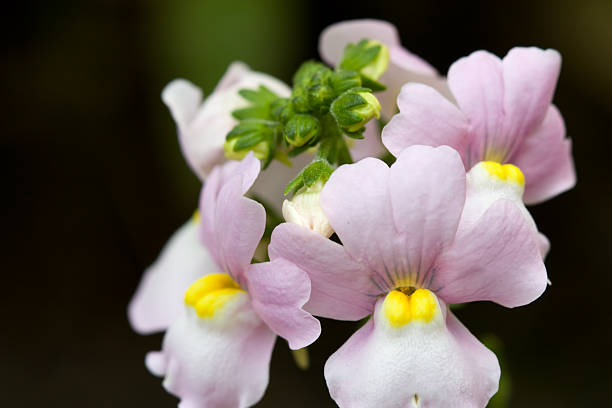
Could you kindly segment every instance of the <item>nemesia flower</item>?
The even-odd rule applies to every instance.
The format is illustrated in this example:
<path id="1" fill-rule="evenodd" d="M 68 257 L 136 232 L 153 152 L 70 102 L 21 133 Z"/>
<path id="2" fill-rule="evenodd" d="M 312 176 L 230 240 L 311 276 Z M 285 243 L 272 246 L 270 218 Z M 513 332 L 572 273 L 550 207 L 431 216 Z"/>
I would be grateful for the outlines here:
<path id="1" fill-rule="evenodd" d="M 505 198 L 497 199 L 483 209 L 482 200 L 471 208 L 466 208 L 470 199 L 465 170 L 458 153 L 449 147 L 412 146 L 404 150 L 390 168 L 380 160 L 368 158 L 354 164 L 341 166 L 334 172 L 321 192 L 320 203 L 342 245 L 293 223 L 280 224 L 273 233 L 269 251 L 272 262 L 286 260 L 306 271 L 311 278 L 311 296 L 304 308 L 316 315 L 341 320 L 356 320 L 373 315 L 325 364 L 325 377 L 332 397 L 340 407 L 449 407 L 484 407 L 497 388 L 500 372 L 496 357 L 468 331 L 447 308 L 447 304 L 489 300 L 507 307 L 525 305 L 540 296 L 546 287 L 546 273 L 531 227 L 515 203 Z"/>
<path id="2" fill-rule="evenodd" d="M 422 144 L 434 146 L 448 145 L 459 151 L 466 169 L 469 170 L 481 161 L 491 161 L 503 164 L 509 163 L 516 166 L 524 173 L 525 185 L 523 201 L 529 205 L 544 201 L 573 187 L 575 183 L 575 175 L 571 152 L 571 141 L 565 138 L 565 126 L 558 109 L 551 103 L 560 68 L 560 54 L 554 50 L 544 50 L 533 48 L 513 48 L 502 60 L 494 55 L 480 50 L 460 59 L 451 66 L 448 73 L 448 84 L 456 105 L 431 88 L 421 84 L 405 84 L 397 100 L 400 111 L 383 130 L 383 143 L 396 157 L 407 147 L 416 144 Z"/>
<path id="3" fill-rule="evenodd" d="M 309 297 L 310 283 L 306 274 L 296 266 L 282 259 L 251 265 L 251 260 L 265 229 L 265 211 L 262 205 L 243 196 L 254 182 L 260 170 L 260 162 L 250 153 L 240 162 L 229 162 L 213 169 L 202 191 L 200 202 L 201 223 L 200 228 L 201 237 L 215 262 L 216 268 L 192 284 L 184 295 L 185 308 L 170 326 L 165 336 L 161 352 L 150 352 L 146 359 L 147 366 L 153 374 L 164 377 L 164 388 L 181 398 L 180 407 L 244 407 L 253 405 L 262 397 L 268 382 L 269 363 L 276 335 L 284 336 L 293 350 L 305 347 L 320 335 L 320 323 L 301 308 Z"/>
<path id="4" fill-rule="evenodd" d="M 319 41 L 319 51 L 322 59 L 331 65 L 336 65 L 342 57 L 346 45 L 350 43 L 356 43 L 363 39 L 375 40 L 389 48 L 389 65 L 386 71 L 380 78 L 380 82 L 386 86 L 387 90 L 377 94 L 382 107 L 382 118 L 388 121 L 396 111 L 396 98 L 402 85 L 408 82 L 424 83 L 436 87 L 445 93 L 446 87 L 445 82 L 433 67 L 419 57 L 411 53 L 401 46 L 399 36 L 395 27 L 390 22 L 368 19 L 339 22 L 328 27 L 321 33 Z"/>

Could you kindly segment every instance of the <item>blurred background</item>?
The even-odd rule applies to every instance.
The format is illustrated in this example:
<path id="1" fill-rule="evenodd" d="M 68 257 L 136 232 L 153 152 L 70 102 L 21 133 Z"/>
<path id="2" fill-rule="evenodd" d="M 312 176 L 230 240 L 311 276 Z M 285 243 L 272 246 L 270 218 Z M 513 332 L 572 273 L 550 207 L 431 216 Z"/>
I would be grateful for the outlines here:
<path id="1" fill-rule="evenodd" d="M 517 44 L 559 49 L 564 59 L 555 101 L 565 118 L 569 136 L 573 137 L 578 183 L 577 188 L 531 210 L 539 226 L 553 242 L 547 265 L 553 284 L 537 302 L 512 311 L 486 302 L 456 311 L 467 327 L 480 337 L 493 332 L 503 343 L 502 365 L 511 378 L 511 407 L 609 407 L 610 367 L 610 320 L 612 189 L 609 175 L 612 146 L 612 4 L 609 0 L 484 2 L 402 1 L 385 0 L 348 2 L 267 0 L 181 1 L 13 1 L 3 6 L 1 30 L 3 47 L 0 77 L 3 91 L 1 160 L 2 176 L 9 190 L 3 201 L 3 278 L 0 314 L 4 326 L 0 336 L 0 405 L 10 407 L 173 407 L 178 401 L 162 389 L 161 380 L 149 374 L 143 364 L 146 351 L 160 349 L 162 335 L 140 336 L 130 331 L 125 309 L 145 267 L 153 262 L 169 235 L 192 215 L 200 186 L 181 156 L 172 119 L 160 99 L 161 88 L 174 77 L 186 77 L 209 93 L 231 61 L 239 60 L 288 82 L 301 61 L 317 57 L 317 34 L 329 24 L 346 19 L 367 17 L 389 20 L 398 27 L 404 46 L 445 72 L 454 60 L 482 48 L 501 56 Z M 284 342 L 279 340 L 272 359 L 270 386 L 259 407 L 333 407 L 321 375 L 325 359 L 345 341 L 355 329 L 354 323 L 323 322 L 323 337 L 311 347 L 312 368 L 304 373 L 296 368 Z"/>

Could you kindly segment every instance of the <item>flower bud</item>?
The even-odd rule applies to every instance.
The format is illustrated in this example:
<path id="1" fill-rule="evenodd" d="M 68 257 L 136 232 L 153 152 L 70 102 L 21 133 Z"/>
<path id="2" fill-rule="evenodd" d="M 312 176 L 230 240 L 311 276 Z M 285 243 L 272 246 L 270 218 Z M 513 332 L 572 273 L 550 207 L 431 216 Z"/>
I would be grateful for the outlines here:
<path id="1" fill-rule="evenodd" d="M 318 119 L 313 116 L 305 114 L 296 114 L 288 121 L 284 127 L 283 132 L 284 137 L 287 142 L 292 145 L 298 147 L 302 146 L 314 140 L 319 135 L 321 127 Z"/>
<path id="2" fill-rule="evenodd" d="M 362 88 L 356 88 L 348 91 L 339 96 L 332 104 L 330 109 L 331 113 L 338 123 L 338 126 L 346 132 L 353 133 L 360 131 L 368 121 L 375 117 L 379 119 L 380 115 L 381 105 L 377 99 L 368 89 Z"/>
<path id="3" fill-rule="evenodd" d="M 283 201 L 282 212 L 286 221 L 300 225 L 318 233 L 324 237 L 329 238 L 333 234 L 333 230 L 329 222 L 320 205 L 319 199 L 321 191 L 324 185 L 324 181 L 320 180 L 309 187 L 304 186 L 295 194 L 291 201 L 287 200 Z"/>
<path id="4" fill-rule="evenodd" d="M 264 140 L 252 146 L 246 148 L 235 150 L 236 145 L 239 141 L 238 137 L 226 141 L 223 146 L 226 158 L 232 160 L 241 160 L 251 151 L 253 151 L 255 157 L 261 160 L 266 160 L 270 152 L 270 149 L 267 141 Z"/>
<path id="5" fill-rule="evenodd" d="M 361 68 L 360 73 L 365 76 L 372 79 L 376 80 L 380 78 L 384 73 L 387 69 L 389 63 L 390 55 L 389 50 L 386 46 L 381 43 L 377 41 L 372 40 L 367 42 L 367 48 L 370 48 L 379 46 L 380 50 L 374 59 L 373 59 L 365 66 Z"/>
<path id="6" fill-rule="evenodd" d="M 339 72 L 335 72 L 331 77 L 331 85 L 333 89 L 336 94 L 340 94 L 352 88 L 358 88 L 362 87 L 362 83 L 361 76 L 355 71 L 341 71 Z"/>
<path id="7" fill-rule="evenodd" d="M 343 57 L 338 67 L 344 70 L 353 70 L 374 81 L 381 77 L 388 67 L 390 56 L 389 49 L 384 45 L 378 41 L 364 39 L 355 44 L 351 43 L 346 46 Z"/>

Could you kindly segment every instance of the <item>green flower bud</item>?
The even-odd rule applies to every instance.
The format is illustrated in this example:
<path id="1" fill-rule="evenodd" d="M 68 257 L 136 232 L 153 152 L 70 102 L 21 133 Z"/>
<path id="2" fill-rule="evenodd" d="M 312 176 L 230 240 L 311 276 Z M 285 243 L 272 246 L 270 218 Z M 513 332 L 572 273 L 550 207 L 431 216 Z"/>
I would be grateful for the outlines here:
<path id="1" fill-rule="evenodd" d="M 345 49 L 343 57 L 338 67 L 343 70 L 352 70 L 358 72 L 369 79 L 376 80 L 385 72 L 388 66 L 390 56 L 388 47 L 377 41 L 364 39 L 355 44 L 348 44 Z"/>
<path id="2" fill-rule="evenodd" d="M 283 134 L 286 141 L 291 145 L 298 147 L 302 146 L 315 140 L 315 139 L 320 133 L 321 126 L 317 118 L 313 116 L 305 114 L 296 114 L 287 122 L 283 130 Z"/>
<path id="3" fill-rule="evenodd" d="M 270 150 L 268 142 L 264 140 L 253 146 L 247 148 L 236 150 L 236 146 L 239 141 L 238 137 L 230 140 L 226 140 L 223 146 L 226 158 L 233 160 L 242 160 L 250 151 L 254 151 L 254 156 L 261 160 L 267 160 Z"/>
<path id="4" fill-rule="evenodd" d="M 377 41 L 372 40 L 367 43 L 367 47 L 373 47 L 380 46 L 380 50 L 375 58 L 360 70 L 360 73 L 369 78 L 376 80 L 380 78 L 384 73 L 388 67 L 390 56 L 389 50 L 386 46 L 381 43 Z"/>
<path id="5" fill-rule="evenodd" d="M 368 121 L 375 117 L 379 119 L 380 115 L 381 105 L 375 96 L 371 93 L 369 89 L 361 88 L 356 88 L 345 92 L 341 95 L 332 103 L 330 111 L 341 129 L 346 132 L 351 133 L 359 132 Z"/>

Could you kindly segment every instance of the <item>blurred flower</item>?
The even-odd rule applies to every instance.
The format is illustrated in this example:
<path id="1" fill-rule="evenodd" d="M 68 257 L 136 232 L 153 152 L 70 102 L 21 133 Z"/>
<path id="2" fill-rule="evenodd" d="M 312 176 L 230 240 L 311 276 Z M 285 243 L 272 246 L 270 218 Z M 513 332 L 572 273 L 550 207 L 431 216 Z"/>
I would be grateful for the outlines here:
<path id="1" fill-rule="evenodd" d="M 486 51 L 478 51 L 455 62 L 448 71 L 448 82 L 457 106 L 450 102 L 432 88 L 419 84 L 405 84 L 398 98 L 400 111 L 383 130 L 383 143 L 396 157 L 408 146 L 415 144 L 425 144 L 433 146 L 448 145 L 458 150 L 468 171 L 481 160 L 515 164 L 525 175 L 524 201 L 528 204 L 534 204 L 548 199 L 573 187 L 575 183 L 575 177 L 570 140 L 565 138 L 565 127 L 559 111 L 551 103 L 560 67 L 560 56 L 557 51 L 534 48 L 513 48 L 502 60 Z"/>
<path id="2" fill-rule="evenodd" d="M 243 196 L 252 185 L 260 170 L 260 162 L 250 153 L 243 161 L 227 163 L 213 169 L 202 192 L 200 203 L 201 224 L 200 235 L 215 262 L 214 269 L 201 272 L 209 274 L 193 283 L 184 296 L 185 306 L 165 334 L 162 351 L 149 353 L 146 360 L 147 366 L 154 375 L 164 376 L 164 388 L 181 398 L 181 406 L 189 407 L 212 406 L 227 406 L 244 407 L 253 405 L 262 397 L 268 382 L 269 361 L 277 333 L 286 339 L 292 349 L 299 349 L 308 345 L 320 335 L 320 323 L 301 307 L 309 298 L 310 283 L 306 273 L 284 259 L 251 265 L 251 260 L 265 229 L 265 211 L 262 205 Z"/>
<path id="3" fill-rule="evenodd" d="M 321 205 L 342 245 L 295 224 L 285 223 L 275 229 L 269 249 L 272 262 L 282 259 L 293 263 L 308 273 L 312 283 L 310 300 L 304 308 L 316 315 L 341 320 L 357 320 L 373 315 L 325 364 L 325 377 L 332 396 L 341 407 L 365 406 L 398 407 L 410 406 L 447 407 L 451 401 L 453 406 L 483 407 L 496 391 L 500 373 L 497 359 L 448 311 L 447 304 L 489 300 L 507 307 L 515 307 L 529 303 L 539 297 L 546 288 L 546 273 L 532 229 L 512 200 L 496 199 L 478 217 L 464 216 L 466 201 L 466 175 L 459 153 L 448 147 L 413 146 L 405 150 L 391 167 L 376 159 L 365 159 L 355 164 L 342 166 L 334 172 L 321 193 Z"/>
<path id="4" fill-rule="evenodd" d="M 380 77 L 379 81 L 386 86 L 387 90 L 377 94 L 382 107 L 382 116 L 384 120 L 389 120 L 393 114 L 397 111 L 396 98 L 400 91 L 401 86 L 407 82 L 415 82 L 428 84 L 446 93 L 446 83 L 432 66 L 417 56 L 411 53 L 401 46 L 400 40 L 396 28 L 391 24 L 384 21 L 368 19 L 340 22 L 326 28 L 322 33 L 319 40 L 319 51 L 323 60 L 334 66 L 339 63 L 344 53 L 346 46 L 351 43 L 357 43 L 361 40 L 365 39 L 379 42 L 388 48 L 389 56 L 389 64 L 384 74 Z"/>

